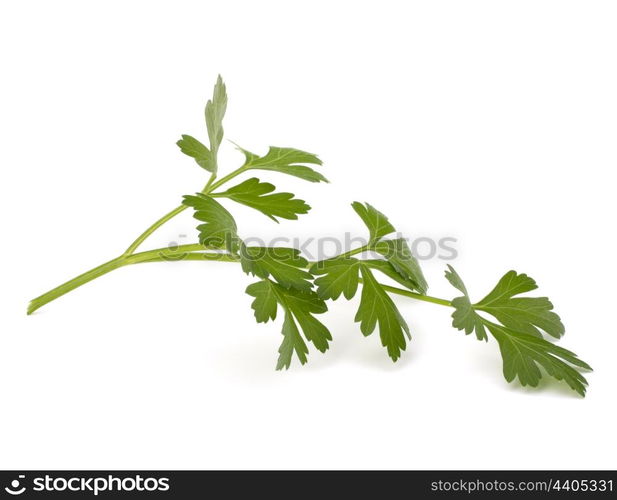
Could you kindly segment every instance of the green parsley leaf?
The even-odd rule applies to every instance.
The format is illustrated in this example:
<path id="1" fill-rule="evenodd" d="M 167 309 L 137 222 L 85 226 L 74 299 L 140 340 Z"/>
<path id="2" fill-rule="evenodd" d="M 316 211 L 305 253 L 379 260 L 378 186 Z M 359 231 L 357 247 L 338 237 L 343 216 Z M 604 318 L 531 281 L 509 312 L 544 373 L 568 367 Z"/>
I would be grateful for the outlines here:
<path id="1" fill-rule="evenodd" d="M 396 271 L 405 279 L 415 283 L 415 289 L 422 294 L 426 294 L 428 286 L 418 262 L 412 253 L 407 243 L 403 238 L 391 240 L 383 240 L 376 243 L 373 248 L 377 252 L 384 256 Z"/>
<path id="2" fill-rule="evenodd" d="M 180 148 L 183 153 L 195 159 L 198 165 L 207 170 L 213 173 L 215 167 L 212 161 L 212 156 L 210 150 L 202 143 L 190 135 L 182 135 L 182 139 L 176 143 Z"/>
<path id="3" fill-rule="evenodd" d="M 564 380 L 569 387 L 584 397 L 586 392 L 587 380 L 575 369 L 571 365 L 587 370 L 591 370 L 590 366 L 578 358 L 573 352 L 569 351 L 536 336 L 520 332 L 489 322 L 485 322 L 486 326 L 498 342 L 503 360 L 503 373 L 506 380 L 511 382 L 517 377 L 522 386 L 537 387 L 542 376 L 538 364 L 551 376 L 558 380 Z"/>
<path id="4" fill-rule="evenodd" d="M 352 203 L 353 208 L 363 221 L 369 230 L 369 241 L 367 248 L 384 256 L 394 269 L 407 283 L 414 282 L 412 290 L 416 290 L 422 294 L 426 294 L 428 285 L 417 260 L 405 240 L 401 238 L 390 240 L 383 240 L 382 238 L 396 231 L 385 215 L 367 203 L 363 204 L 357 201 Z"/>
<path id="5" fill-rule="evenodd" d="M 483 340 L 488 341 L 488 337 L 484 325 L 483 318 L 476 313 L 474 308 L 471 303 L 467 290 L 461 278 L 452 266 L 448 265 L 448 269 L 445 274 L 449 282 L 465 295 L 455 298 L 451 302 L 455 310 L 452 315 L 454 327 L 460 330 L 464 330 L 465 334 L 468 335 L 475 331 L 478 340 Z"/>
<path id="6" fill-rule="evenodd" d="M 336 257 L 315 263 L 310 270 L 313 275 L 323 275 L 313 280 L 317 288 L 317 293 L 320 298 L 336 300 L 342 293 L 348 301 L 355 296 L 359 281 L 360 260 L 349 257 Z"/>
<path id="7" fill-rule="evenodd" d="M 380 259 L 368 259 L 361 261 L 366 265 L 373 269 L 377 270 L 410 290 L 418 290 L 418 285 L 415 281 L 406 278 L 396 271 L 391 263 Z"/>
<path id="8" fill-rule="evenodd" d="M 226 111 L 227 103 L 227 96 L 225 86 L 220 75 L 219 75 L 214 88 L 212 99 L 207 102 L 205 110 L 205 115 L 208 134 L 209 138 L 210 148 L 206 147 L 203 143 L 189 135 L 182 135 L 182 139 L 176 143 L 180 148 L 183 153 L 195 159 L 198 165 L 210 172 L 214 174 L 217 172 L 217 160 L 218 150 L 222 140 L 224 132 L 222 125 L 222 121 Z"/>
<path id="9" fill-rule="evenodd" d="M 366 336 L 372 334 L 378 322 L 381 342 L 386 349 L 392 360 L 396 362 L 406 347 L 405 334 L 410 339 L 409 328 L 390 297 L 374 277 L 368 266 L 361 263 L 360 267 L 363 281 L 363 285 L 360 305 L 354 320 L 360 323 L 361 332 Z"/>
<path id="10" fill-rule="evenodd" d="M 369 230 L 370 236 L 369 245 L 375 243 L 383 237 L 391 233 L 395 232 L 395 228 L 391 224 L 386 216 L 367 203 L 363 204 L 357 201 L 352 203 L 352 207 L 363 221 Z"/>
<path id="11" fill-rule="evenodd" d="M 305 165 L 306 164 L 322 165 L 322 162 L 316 155 L 293 148 L 284 148 L 271 146 L 267 154 L 261 157 L 238 146 L 237 147 L 245 156 L 244 168 L 248 170 L 251 169 L 274 171 L 294 176 L 310 182 L 329 182 L 323 175 L 312 168 Z"/>
<path id="12" fill-rule="evenodd" d="M 299 332 L 297 324 L 299 324 L 306 339 L 311 342 L 321 352 L 325 352 L 329 347 L 329 343 L 332 339 L 330 332 L 314 315 L 323 313 L 327 311 L 327 305 L 312 291 L 302 291 L 294 289 L 287 289 L 270 280 L 266 279 L 249 285 L 246 291 L 248 295 L 256 297 L 252 304 L 257 322 L 265 322 L 276 319 L 277 303 L 284 309 L 285 315 L 282 330 L 284 338 L 279 350 L 279 358 L 277 364 L 277 370 L 288 369 L 295 353 L 302 365 L 307 361 L 308 348 Z"/>
<path id="13" fill-rule="evenodd" d="M 274 284 L 268 279 L 251 284 L 247 287 L 246 292 L 249 295 L 255 298 L 252 305 L 257 323 L 264 323 L 276 319 L 277 311 L 277 297 L 274 288 Z"/>
<path id="14" fill-rule="evenodd" d="M 302 365 L 307 362 L 308 347 L 302 338 L 299 331 L 293 316 L 290 311 L 286 309 L 282 330 L 284 338 L 279 349 L 279 358 L 276 367 L 277 370 L 287 369 L 290 367 L 294 352 L 295 352 Z"/>
<path id="15" fill-rule="evenodd" d="M 242 268 L 244 272 L 264 279 L 271 276 L 284 288 L 294 288 L 299 290 L 310 291 L 312 288 L 312 275 L 303 269 L 308 266 L 308 261 L 301 256 L 299 250 L 293 248 L 277 247 L 252 247 L 242 246 L 240 254 Z"/>
<path id="16" fill-rule="evenodd" d="M 280 193 L 267 194 L 275 190 L 275 186 L 266 182 L 262 182 L 256 178 L 251 178 L 217 195 L 228 198 L 257 210 L 261 212 L 276 222 L 278 222 L 277 217 L 286 219 L 295 220 L 298 218 L 298 214 L 307 214 L 311 207 L 302 200 L 295 198 L 293 194 L 284 192 Z"/>
<path id="17" fill-rule="evenodd" d="M 563 380 L 574 390 L 584 397 L 586 391 L 587 381 L 576 368 L 590 370 L 590 366 L 571 352 L 547 341 L 542 336 L 541 330 L 558 337 L 563 334 L 564 329 L 558 316 L 551 311 L 552 305 L 546 298 L 514 297 L 514 296 L 537 288 L 535 281 L 526 275 L 510 271 L 503 276 L 497 285 L 483 300 L 476 304 L 471 304 L 467 290 L 461 278 L 452 267 L 448 266 L 446 276 L 452 285 L 465 295 L 450 301 L 455 310 L 452 316 L 454 327 L 467 333 L 475 332 L 479 340 L 487 339 L 487 329 L 498 342 L 503 360 L 503 374 L 508 383 L 517 378 L 522 385 L 536 387 L 542 377 L 541 366 L 547 374 L 558 380 Z M 477 311 L 491 313 L 502 325 L 495 323 L 479 315 Z"/>
<path id="18" fill-rule="evenodd" d="M 314 282 L 317 287 L 316 293 L 320 298 L 336 300 L 342 295 L 348 300 L 355 296 L 359 283 L 363 284 L 360 304 L 355 318 L 355 322 L 360 322 L 360 328 L 365 337 L 373 332 L 377 324 L 379 324 L 380 339 L 393 361 L 397 360 L 406 346 L 405 334 L 410 338 L 409 329 L 394 303 L 382 285 L 375 278 L 371 269 L 377 270 L 412 290 L 418 289 L 418 285 L 415 280 L 409 278 L 408 273 L 403 274 L 397 271 L 391 262 L 374 259 L 361 260 L 346 256 L 339 256 L 334 258 L 323 260 L 312 265 L 310 271 L 315 277 Z"/>
<path id="19" fill-rule="evenodd" d="M 387 268 L 386 274 L 397 276 L 396 272 L 386 261 L 368 260 L 360 260 L 349 257 L 337 257 L 316 263 L 311 268 L 311 272 L 316 275 L 321 275 L 314 281 L 317 288 L 317 295 L 323 299 L 331 299 L 336 300 L 342 293 L 349 301 L 356 293 L 361 273 L 363 285 L 360 304 L 354 320 L 360 323 L 361 332 L 366 336 L 371 335 L 378 323 L 381 343 L 385 346 L 390 357 L 395 361 L 400 357 L 401 353 L 406 347 L 405 333 L 411 339 L 408 326 L 400 314 L 396 306 L 383 287 L 375 278 L 370 268 L 374 267 L 382 271 Z M 404 279 L 399 276 L 400 281 Z"/>
<path id="20" fill-rule="evenodd" d="M 223 206 L 211 197 L 201 193 L 194 195 L 185 195 L 183 199 L 183 204 L 190 207 L 194 208 L 194 218 L 205 223 L 198 226 L 199 236 L 199 240 L 202 245 L 211 248 L 224 248 L 233 253 L 237 253 L 239 238 L 237 232 L 237 226 L 233 217 Z"/>
<path id="21" fill-rule="evenodd" d="M 225 114 L 227 106 L 227 100 L 226 87 L 222 80 L 220 74 L 215 85 L 212 99 L 207 102 L 205 110 L 205 115 L 212 156 L 212 172 L 216 173 L 217 169 L 217 158 L 218 150 L 223 138 L 224 132 L 222 124 L 223 118 Z"/>
<path id="22" fill-rule="evenodd" d="M 324 300 L 337 300 L 342 293 L 348 301 L 355 296 L 360 279 L 359 273 L 361 265 L 377 270 L 411 290 L 415 290 L 417 286 L 415 282 L 406 279 L 395 270 L 390 263 L 383 260 L 373 259 L 359 260 L 352 257 L 336 257 L 315 263 L 311 267 L 310 271 L 313 275 L 320 276 L 313 281 L 317 287 L 316 293 Z"/>
<path id="23" fill-rule="evenodd" d="M 492 315 L 502 324 L 515 330 L 537 336 L 542 337 L 541 330 L 556 338 L 560 338 L 565 332 L 565 328 L 558 315 L 552 311 L 554 305 L 545 297 L 514 297 L 516 295 L 537 289 L 537 285 L 535 281 L 525 274 L 518 274 L 514 271 L 509 271 L 501 279 L 493 290 L 483 299 L 474 306 L 477 310 L 484 311 Z"/>

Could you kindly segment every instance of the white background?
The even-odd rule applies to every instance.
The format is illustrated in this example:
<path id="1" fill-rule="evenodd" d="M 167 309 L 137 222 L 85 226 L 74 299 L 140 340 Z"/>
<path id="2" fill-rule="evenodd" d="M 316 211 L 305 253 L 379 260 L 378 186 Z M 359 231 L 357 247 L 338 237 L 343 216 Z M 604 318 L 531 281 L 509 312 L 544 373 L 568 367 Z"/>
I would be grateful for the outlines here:
<path id="1" fill-rule="evenodd" d="M 617 115 L 617 4 L 607 1 L 313 2 L 5 2 L 0 9 L 0 105 L 2 233 L 0 343 L 0 468 L 616 468 L 615 400 L 617 336 L 614 318 L 615 183 Z M 477 300 L 510 268 L 530 274 L 555 304 L 568 330 L 561 343 L 595 367 L 585 400 L 558 383 L 545 380 L 536 391 L 504 382 L 496 342 L 481 343 L 451 328 L 449 309 L 404 299 L 396 300 L 414 335 L 402 360 L 392 365 L 375 335 L 364 339 L 353 319 L 357 302 L 337 301 L 324 319 L 336 339 L 327 355 L 312 351 L 307 366 L 274 372 L 281 324 L 256 325 L 244 288 L 252 281 L 231 263 L 146 264 L 118 270 L 25 317 L 27 300 L 120 253 L 145 227 L 203 185 L 206 174 L 174 146 L 182 132 L 205 138 L 203 107 L 218 73 L 224 76 L 230 93 L 225 136 L 261 154 L 270 145 L 291 146 L 319 153 L 331 184 L 316 185 L 274 175 L 259 175 L 306 199 L 315 208 L 309 215 L 277 225 L 243 207 L 235 210 L 242 235 L 259 237 L 362 234 L 363 226 L 348 205 L 353 200 L 370 201 L 409 236 L 457 237 L 459 256 L 454 263 Z M 163 246 L 185 232 L 193 241 L 194 223 L 187 212 L 149 239 L 145 248 Z M 456 293 L 443 278 L 444 260 L 423 262 L 431 293 L 451 299 Z M 220 156 L 223 168 L 235 168 L 242 158 L 227 141 Z"/>

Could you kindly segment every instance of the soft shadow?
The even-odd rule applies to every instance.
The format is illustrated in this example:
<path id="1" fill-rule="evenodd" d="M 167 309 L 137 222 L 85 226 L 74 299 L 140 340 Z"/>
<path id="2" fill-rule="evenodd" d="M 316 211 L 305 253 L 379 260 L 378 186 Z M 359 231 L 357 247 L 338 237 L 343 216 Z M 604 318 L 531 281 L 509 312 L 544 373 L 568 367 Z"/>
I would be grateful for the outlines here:
<path id="1" fill-rule="evenodd" d="M 531 396 L 540 396 L 544 397 L 549 396 L 553 396 L 559 398 L 563 398 L 567 397 L 571 399 L 585 399 L 579 394 L 573 390 L 563 381 L 559 381 L 549 376 L 543 370 L 543 375 L 537 387 L 525 386 L 524 388 L 517 380 L 507 384 L 504 378 L 503 381 L 507 388 L 511 392 L 516 392 Z"/>
<path id="2" fill-rule="evenodd" d="M 382 346 L 378 338 L 377 340 L 377 345 L 371 345 L 370 349 L 362 350 L 355 358 L 359 363 L 372 369 L 387 372 L 396 372 L 404 369 L 416 360 L 417 352 L 414 348 L 413 341 L 407 343 L 406 350 L 401 352 L 401 356 L 394 363 L 389 356 L 385 347 Z M 378 332 L 374 332 L 370 337 L 366 338 L 362 337 L 358 340 L 363 340 L 366 342 L 374 341 L 373 335 L 377 334 L 378 337 Z"/>

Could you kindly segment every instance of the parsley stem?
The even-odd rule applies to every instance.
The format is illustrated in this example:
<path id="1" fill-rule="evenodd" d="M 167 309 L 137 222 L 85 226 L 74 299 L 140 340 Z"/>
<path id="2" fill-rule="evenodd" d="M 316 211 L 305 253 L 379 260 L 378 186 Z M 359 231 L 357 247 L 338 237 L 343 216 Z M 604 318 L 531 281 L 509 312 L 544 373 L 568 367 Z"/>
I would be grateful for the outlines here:
<path id="1" fill-rule="evenodd" d="M 242 166 L 228 174 L 212 184 L 208 188 L 207 193 L 210 193 L 224 184 L 230 180 L 241 174 L 247 170 L 248 170 L 248 167 Z"/>
<path id="2" fill-rule="evenodd" d="M 134 253 L 137 248 L 154 232 L 161 226 L 180 213 L 184 211 L 188 207 L 184 205 L 180 205 L 156 221 L 141 234 L 138 237 L 126 250 L 123 254 L 123 256 L 128 256 Z M 212 185 L 217 175 L 213 173 L 204 187 L 201 192 L 205 194 L 209 193 L 214 188 Z"/>
<path id="3" fill-rule="evenodd" d="M 212 185 L 216 178 L 216 174 L 214 173 L 212 173 L 208 181 L 203 189 L 202 188 L 202 193 L 206 193 L 210 191 L 211 190 L 210 187 Z"/>
<path id="4" fill-rule="evenodd" d="M 387 285 L 380 283 L 384 290 L 390 293 L 414 299 L 448 307 L 452 307 L 451 301 L 439 298 L 421 294 L 400 288 Z M 225 262 L 238 262 L 238 258 L 229 254 L 196 252 L 186 253 L 183 259 L 190 260 L 219 260 Z M 159 262 L 173 260 L 168 257 L 162 256 L 158 256 L 148 260 L 141 260 L 138 262 Z M 361 284 L 363 279 L 358 279 Z"/>
<path id="5" fill-rule="evenodd" d="M 176 247 L 172 249 L 168 248 L 161 248 L 130 255 L 123 255 L 118 257 L 87 271 L 59 286 L 32 300 L 28 306 L 27 313 L 30 314 L 44 305 L 69 292 L 109 272 L 126 265 L 142 262 L 158 257 L 162 259 L 172 260 L 180 252 L 189 252 L 205 248 L 199 244 L 190 244 Z"/>
<path id="6" fill-rule="evenodd" d="M 337 258 L 347 258 L 364 252 L 370 249 L 370 245 L 364 245 L 362 246 L 348 251 L 337 256 Z"/>
<path id="7" fill-rule="evenodd" d="M 421 294 L 407 290 L 387 285 L 381 284 L 382 288 L 388 292 L 422 301 L 449 307 L 453 307 L 450 301 L 443 299 Z M 361 278 L 359 281 L 362 282 Z"/>
<path id="8" fill-rule="evenodd" d="M 57 287 L 34 299 L 29 303 L 27 311 L 28 315 L 32 314 L 35 310 L 78 287 L 103 275 L 123 265 L 123 257 L 118 257 L 96 267 L 76 277 Z"/>
<path id="9" fill-rule="evenodd" d="M 164 256 L 158 255 L 146 260 L 139 260 L 139 262 L 133 262 L 136 263 L 163 262 L 169 262 L 186 260 L 195 261 L 216 261 L 234 263 L 239 262 L 239 258 L 230 254 L 220 253 L 196 252 L 187 252 L 182 256 L 178 256 L 178 258 L 174 258 L 170 256 Z"/>
<path id="10" fill-rule="evenodd" d="M 218 260 L 224 262 L 238 262 L 239 258 L 235 256 L 227 254 L 219 253 L 191 252 L 184 254 L 183 258 L 173 259 L 168 256 L 163 256 L 159 255 L 151 259 L 145 260 L 141 260 L 138 262 L 160 262 L 174 260 L 195 260 L 199 261 L 208 260 Z M 450 301 L 432 296 L 424 295 L 404 289 L 391 286 L 380 283 L 384 290 L 390 293 L 426 302 L 448 307 L 453 307 Z M 348 256 L 360 253 L 366 248 L 358 248 L 344 254 Z M 359 282 L 362 283 L 363 281 L 360 277 Z M 201 246 L 201 250 L 205 249 Z"/>
<path id="11" fill-rule="evenodd" d="M 161 226 L 180 213 L 184 211 L 188 207 L 185 205 L 180 205 L 156 221 L 141 234 L 136 239 L 125 251 L 122 255 L 126 257 L 134 254 L 135 250 L 154 232 Z M 216 178 L 216 174 L 212 174 L 201 192 L 204 194 L 208 194 L 224 184 L 228 181 L 247 170 L 247 167 L 240 167 L 229 174 L 214 182 Z"/>
<path id="12" fill-rule="evenodd" d="M 31 314 L 42 306 L 83 285 L 114 270 L 127 265 L 149 262 L 170 262 L 183 260 L 202 261 L 238 262 L 238 257 L 224 253 L 212 252 L 203 252 L 207 249 L 199 243 L 176 246 L 172 248 L 168 247 L 120 256 L 94 268 L 76 277 L 32 300 L 28 307 L 27 313 Z M 439 305 L 452 307 L 451 301 L 421 294 L 407 290 L 382 284 L 383 288 L 390 293 Z M 364 248 L 358 248 L 346 253 L 352 255 L 363 252 Z"/>
<path id="13" fill-rule="evenodd" d="M 159 219 L 144 231 L 126 250 L 123 255 L 125 257 L 132 255 L 135 251 L 141 244 L 146 239 L 162 225 L 180 213 L 184 211 L 188 207 L 184 205 L 180 205 Z"/>
<path id="14" fill-rule="evenodd" d="M 161 226 L 189 207 L 185 205 L 180 205 L 169 212 L 156 221 L 134 240 L 122 255 L 96 267 L 76 277 L 32 300 L 28 306 L 27 313 L 30 314 L 44 305 L 86 283 L 122 266 L 141 262 L 170 260 L 180 260 L 178 252 L 189 252 L 205 249 L 202 245 L 196 244 L 182 245 L 174 248 L 171 255 L 168 248 L 161 248 L 135 254 L 136 249 L 153 233 Z M 200 193 L 208 194 L 249 168 L 241 167 L 215 182 L 216 174 L 212 174 Z M 209 254 L 201 253 L 198 258 L 189 253 L 181 257 L 191 260 L 210 260 L 235 261 L 231 257 L 223 254 Z"/>

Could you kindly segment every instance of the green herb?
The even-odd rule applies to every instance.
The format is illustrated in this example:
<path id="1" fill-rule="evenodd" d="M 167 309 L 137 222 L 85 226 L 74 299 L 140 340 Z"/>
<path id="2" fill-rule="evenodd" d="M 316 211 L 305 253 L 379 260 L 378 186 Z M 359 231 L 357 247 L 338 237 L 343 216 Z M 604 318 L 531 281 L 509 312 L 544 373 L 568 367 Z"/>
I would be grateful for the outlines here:
<path id="1" fill-rule="evenodd" d="M 205 115 L 210 146 L 209 149 L 198 140 L 189 135 L 182 135 L 182 139 L 177 142 L 182 152 L 191 157 L 203 168 L 215 175 L 218 169 L 217 158 L 218 150 L 223 138 L 224 133 L 222 122 L 226 111 L 227 101 L 226 88 L 220 75 L 214 88 L 213 98 L 207 102 L 205 110 Z"/>
<path id="2" fill-rule="evenodd" d="M 279 172 L 297 177 L 310 182 L 328 182 L 326 178 L 320 173 L 311 168 L 306 164 L 322 165 L 321 161 L 316 155 L 292 148 L 270 147 L 268 152 L 265 156 L 261 157 L 242 148 L 237 146 L 239 150 L 243 152 L 246 159 L 245 163 L 241 168 L 244 170 L 262 170 Z"/>
<path id="3" fill-rule="evenodd" d="M 199 232 L 199 241 L 204 247 L 213 248 L 225 248 L 234 254 L 237 250 L 238 239 L 236 222 L 230 212 L 213 198 L 202 193 L 198 193 L 195 195 L 185 195 L 183 203 L 185 206 L 194 208 L 194 219 L 205 222 L 196 227 Z"/>
<path id="4" fill-rule="evenodd" d="M 319 351 L 324 352 L 328 349 L 331 335 L 327 328 L 313 316 L 317 314 L 321 314 L 327 311 L 327 305 L 312 290 L 304 291 L 293 289 L 288 289 L 267 279 L 248 285 L 246 292 L 256 298 L 252 304 L 257 322 L 265 322 L 276 319 L 278 303 L 284 310 L 284 320 L 282 330 L 284 338 L 279 350 L 280 354 L 276 369 L 289 368 L 294 352 L 302 365 L 307 362 L 308 348 L 301 335 L 295 322 L 299 323 L 306 339 L 314 344 Z"/>
<path id="5" fill-rule="evenodd" d="M 488 340 L 487 329 L 498 342 L 503 360 L 503 373 L 508 383 L 518 377 L 521 384 L 536 387 L 542 376 L 539 365 L 550 375 L 559 380 L 563 380 L 574 390 L 584 396 L 587 382 L 576 368 L 592 369 L 572 352 L 557 346 L 543 338 L 542 331 L 558 339 L 566 332 L 558 315 L 552 311 L 553 305 L 546 297 L 516 297 L 520 294 L 537 289 L 535 281 L 526 275 L 510 271 L 504 275 L 492 291 L 478 303 L 472 305 L 467 290 L 460 277 L 452 267 L 448 266 L 446 277 L 452 285 L 464 294 L 451 302 L 456 311 L 452 314 L 454 327 L 469 334 L 475 331 L 478 340 Z M 502 324 L 493 323 L 478 313 L 482 311 L 493 316 Z"/>
<path id="6" fill-rule="evenodd" d="M 238 185 L 214 196 L 225 197 L 250 207 L 261 212 L 276 222 L 278 222 L 277 217 L 292 220 L 296 220 L 299 214 L 306 214 L 311 209 L 303 200 L 297 199 L 290 193 L 271 193 L 276 189 L 273 185 L 266 182 L 262 182 L 256 178 L 251 178 Z"/>
<path id="7" fill-rule="evenodd" d="M 485 341 L 491 336 L 496 340 L 503 360 L 503 375 L 509 383 L 518 378 L 521 385 L 536 387 L 545 374 L 563 382 L 584 397 L 587 383 L 580 371 L 592 369 L 573 353 L 546 340 L 545 335 L 560 339 L 566 330 L 548 298 L 520 296 L 537 288 L 535 280 L 511 270 L 504 275 L 492 291 L 477 303 L 473 303 L 461 278 L 450 265 L 445 277 L 462 294 L 451 301 L 426 295 L 429 286 L 405 238 L 393 234 L 396 230 L 385 215 L 367 203 L 353 202 L 352 207 L 367 227 L 369 235 L 368 243 L 327 260 L 309 262 L 294 248 L 246 246 L 233 214 L 221 203 L 237 203 L 253 208 L 277 223 L 279 219 L 294 220 L 311 210 L 309 205 L 288 192 L 276 192 L 274 185 L 252 177 L 228 188 L 229 181 L 247 172 L 262 170 L 286 174 L 311 182 L 328 182 L 316 168 L 323 164 L 316 155 L 293 148 L 271 147 L 263 157 L 238 147 L 246 159 L 240 167 L 218 178 L 218 152 L 224 136 L 223 121 L 227 106 L 226 88 L 220 76 L 205 110 L 208 146 L 187 134 L 177 143 L 181 151 L 211 174 L 202 190 L 194 194 L 184 196 L 182 204 L 160 218 L 138 236 L 121 255 L 32 300 L 28 307 L 28 314 L 76 288 L 113 270 L 136 263 L 174 261 L 179 254 L 184 260 L 234 262 L 247 274 L 260 279 L 245 290 L 253 299 L 252 307 L 258 324 L 274 321 L 281 310 L 283 340 L 279 349 L 278 369 L 289 368 L 295 356 L 301 364 L 307 363 L 310 343 L 321 353 L 327 350 L 333 335 L 316 316 L 327 312 L 326 300 L 353 299 L 361 286 L 361 295 L 355 319 L 362 334 L 368 337 L 378 328 L 380 341 L 393 361 L 399 360 L 411 337 L 409 328 L 391 296 L 401 296 L 453 308 L 452 321 L 454 327 Z M 163 248 L 140 252 L 136 251 L 153 232 L 189 207 L 197 221 L 198 242 L 173 248 Z M 402 287 L 394 287 L 380 282 L 384 276 Z"/>
<path id="8" fill-rule="evenodd" d="M 300 256 L 300 251 L 292 248 L 274 247 L 248 247 L 242 246 L 241 263 L 242 268 L 245 273 L 265 279 L 271 276 L 284 288 L 293 288 L 298 290 L 309 291 L 312 289 L 312 274 L 305 270 L 308 265 L 308 261 Z"/>

